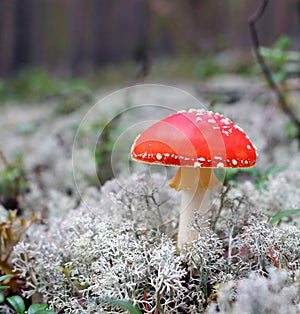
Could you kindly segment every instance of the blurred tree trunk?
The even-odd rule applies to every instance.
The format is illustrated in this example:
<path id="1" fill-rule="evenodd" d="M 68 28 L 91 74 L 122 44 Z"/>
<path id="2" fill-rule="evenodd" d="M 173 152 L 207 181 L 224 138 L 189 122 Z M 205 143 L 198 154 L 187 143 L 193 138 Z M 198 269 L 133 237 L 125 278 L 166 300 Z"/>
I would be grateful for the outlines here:
<path id="1" fill-rule="evenodd" d="M 0 75 L 4 77 L 10 74 L 10 73 L 14 67 L 15 47 L 15 37 L 14 35 L 16 31 L 16 22 L 15 24 L 16 16 L 16 0 L 1 0 L 0 3 Z"/>
<path id="2" fill-rule="evenodd" d="M 67 51 L 69 52 L 67 53 L 69 60 L 69 66 L 71 77 L 79 73 L 81 67 L 81 63 L 85 56 L 84 53 L 85 46 L 84 37 L 84 27 L 85 23 L 84 19 L 85 9 L 85 1 L 79 0 L 68 0 L 69 12 L 69 36 Z"/>
<path id="3" fill-rule="evenodd" d="M 112 30 L 111 29 L 112 19 L 111 12 L 113 1 L 94 1 L 93 5 L 94 9 L 92 13 L 93 27 L 92 31 L 93 33 L 93 40 L 94 38 L 93 45 L 94 46 L 93 53 L 93 60 L 96 65 L 100 65 L 106 63 L 110 58 L 110 53 L 109 48 L 111 45 Z"/>
<path id="4" fill-rule="evenodd" d="M 30 38 L 27 38 L 30 42 L 29 61 L 32 66 L 38 66 L 44 64 L 46 62 L 44 49 L 45 50 L 44 42 L 45 38 L 45 29 L 44 25 L 46 18 L 47 10 L 46 1 L 31 0 L 30 9 L 31 13 L 29 25 L 30 29 Z"/>
<path id="5" fill-rule="evenodd" d="M 137 76 L 142 77 L 147 73 L 149 66 L 149 50 L 157 55 L 181 52 L 199 53 L 205 51 L 216 51 L 224 49 L 237 49 L 248 50 L 251 45 L 247 22 L 248 18 L 253 12 L 261 0 L 246 0 L 242 1 L 230 0 L 225 1 L 215 0 L 123 0 L 0 0 L 0 77 L 4 77 L 9 75 L 25 66 L 41 66 L 63 74 L 76 75 L 85 70 L 92 70 L 108 63 L 114 63 L 126 60 L 135 60 L 141 63 L 141 70 Z M 264 45 L 272 44 L 280 34 L 290 34 L 298 43 L 300 0 L 273 0 L 258 27 Z"/>
<path id="6" fill-rule="evenodd" d="M 20 68 L 27 65 L 29 60 L 30 40 L 29 42 L 30 34 L 30 0 L 23 0 L 18 2 L 17 0 L 15 10 L 16 10 L 15 27 L 15 43 L 14 50 L 15 48 L 14 59 L 14 68 Z"/>

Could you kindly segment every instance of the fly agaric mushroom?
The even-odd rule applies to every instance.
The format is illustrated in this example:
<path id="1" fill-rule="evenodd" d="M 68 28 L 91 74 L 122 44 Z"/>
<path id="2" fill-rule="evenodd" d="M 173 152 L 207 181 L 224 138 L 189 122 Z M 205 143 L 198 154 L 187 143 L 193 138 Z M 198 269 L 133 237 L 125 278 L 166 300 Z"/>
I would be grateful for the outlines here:
<path id="1" fill-rule="evenodd" d="M 230 120 L 220 114 L 202 109 L 191 109 L 187 111 L 181 111 L 171 115 L 155 123 L 139 135 L 134 142 L 131 151 L 132 160 L 153 164 L 158 164 L 166 166 L 175 166 L 180 167 L 176 174 L 169 182 L 169 186 L 177 190 L 182 190 L 182 195 L 178 234 L 178 248 L 196 239 L 197 234 L 191 227 L 195 219 L 194 215 L 196 210 L 206 218 L 209 208 L 210 191 L 221 183 L 214 173 L 213 168 L 247 168 L 255 165 L 257 155 L 256 150 L 249 138 L 241 128 Z"/>

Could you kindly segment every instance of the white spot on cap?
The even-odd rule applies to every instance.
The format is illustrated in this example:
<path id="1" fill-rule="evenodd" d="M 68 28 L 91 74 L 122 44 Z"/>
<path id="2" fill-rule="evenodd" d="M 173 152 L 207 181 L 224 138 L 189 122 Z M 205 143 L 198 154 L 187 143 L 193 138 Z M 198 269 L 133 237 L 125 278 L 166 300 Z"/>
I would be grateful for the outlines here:
<path id="1" fill-rule="evenodd" d="M 233 159 L 232 158 L 232 163 L 233 165 L 237 165 L 238 164 L 237 160 Z"/>
<path id="2" fill-rule="evenodd" d="M 164 155 L 165 157 L 169 157 L 171 155 L 169 153 L 165 153 Z"/>
<path id="3" fill-rule="evenodd" d="M 227 118 L 223 118 L 219 121 L 222 123 L 226 125 L 229 125 L 230 124 L 230 120 L 226 119 Z"/>
<path id="4" fill-rule="evenodd" d="M 201 157 L 199 158 L 198 159 L 198 160 L 204 162 L 205 160 L 205 158 Z"/>
<path id="5" fill-rule="evenodd" d="M 247 147 L 248 150 L 251 150 L 251 145 L 248 144 Z"/>
<path id="6" fill-rule="evenodd" d="M 216 156 L 214 156 L 214 159 L 218 160 L 222 160 L 222 157 Z"/>
<path id="7" fill-rule="evenodd" d="M 207 120 L 209 123 L 213 123 L 213 124 L 217 122 L 213 119 L 209 119 Z"/>
<path id="8" fill-rule="evenodd" d="M 153 145 L 150 143 L 147 145 L 150 147 Z"/>
<path id="9" fill-rule="evenodd" d="M 223 162 L 219 162 L 217 165 L 218 168 L 223 168 L 224 167 L 224 163 Z"/>
<path id="10" fill-rule="evenodd" d="M 202 118 L 198 117 L 196 118 L 196 122 L 202 121 Z"/>
<path id="11" fill-rule="evenodd" d="M 200 167 L 202 165 L 198 162 L 194 162 L 194 167 Z"/>
<path id="12" fill-rule="evenodd" d="M 159 153 L 156 154 L 156 159 L 159 160 L 163 159 L 162 158 L 162 155 Z"/>

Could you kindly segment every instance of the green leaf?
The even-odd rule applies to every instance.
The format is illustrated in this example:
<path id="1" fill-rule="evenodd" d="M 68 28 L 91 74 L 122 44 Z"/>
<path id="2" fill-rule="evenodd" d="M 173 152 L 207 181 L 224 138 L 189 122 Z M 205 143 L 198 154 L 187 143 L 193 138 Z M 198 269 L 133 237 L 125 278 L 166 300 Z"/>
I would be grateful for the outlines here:
<path id="1" fill-rule="evenodd" d="M 0 303 L 3 303 L 5 301 L 5 297 L 4 297 L 3 293 L 0 293 Z"/>
<path id="2" fill-rule="evenodd" d="M 5 275 L 0 277 L 0 282 L 10 278 L 14 276 L 10 274 L 9 275 Z M 0 291 L 5 290 L 10 288 L 11 287 L 7 285 L 3 285 L 1 286 L 0 287 Z M 0 303 L 4 302 L 2 301 L 1 300 L 1 295 L 0 297 Z"/>
<path id="3" fill-rule="evenodd" d="M 112 299 L 108 299 L 107 302 L 113 305 L 115 305 L 125 310 L 127 310 L 132 314 L 142 314 L 142 312 L 138 308 L 128 301 L 118 300 Z"/>
<path id="4" fill-rule="evenodd" d="M 269 177 L 271 175 L 277 174 L 285 170 L 287 168 L 283 166 L 274 166 L 269 168 L 265 171 L 265 174 L 264 172 L 265 177 Z"/>
<path id="5" fill-rule="evenodd" d="M 54 314 L 56 313 L 52 310 L 48 310 L 47 308 L 47 304 L 32 304 L 28 309 L 27 314 Z"/>
<path id="6" fill-rule="evenodd" d="M 0 277 L 0 281 L 5 281 L 5 280 L 10 278 L 14 276 L 10 274 L 6 275 Z"/>
<path id="7" fill-rule="evenodd" d="M 279 49 L 284 50 L 290 47 L 290 46 L 292 42 L 291 38 L 288 36 L 281 36 L 277 41 L 275 44 L 275 47 Z"/>
<path id="8" fill-rule="evenodd" d="M 226 170 L 223 168 L 214 168 L 213 170 L 214 174 L 216 177 L 220 182 L 224 182 L 225 177 L 226 173 Z"/>
<path id="9" fill-rule="evenodd" d="M 273 75 L 272 76 L 276 84 L 277 82 L 277 84 L 283 82 L 285 79 L 287 75 L 288 74 L 284 71 L 278 71 L 277 73 L 273 73 Z"/>
<path id="10" fill-rule="evenodd" d="M 7 298 L 6 299 L 17 313 L 20 314 L 24 314 L 25 312 L 25 305 L 24 301 L 21 296 L 15 295 Z"/>
<path id="11" fill-rule="evenodd" d="M 295 214 L 300 213 L 300 209 L 289 209 L 291 210 L 287 210 L 283 211 L 271 218 L 269 223 L 272 225 L 280 221 L 282 218 L 287 217 L 288 217 Z"/>
<path id="12" fill-rule="evenodd" d="M 47 304 L 32 304 L 28 309 L 27 314 L 34 314 L 38 312 L 39 311 L 46 310 L 47 306 Z"/>

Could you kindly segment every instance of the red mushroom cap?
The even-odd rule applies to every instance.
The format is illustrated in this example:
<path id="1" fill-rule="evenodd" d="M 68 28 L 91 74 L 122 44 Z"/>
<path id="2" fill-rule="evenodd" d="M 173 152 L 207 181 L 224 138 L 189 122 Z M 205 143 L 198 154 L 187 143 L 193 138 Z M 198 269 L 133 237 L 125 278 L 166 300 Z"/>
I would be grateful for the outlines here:
<path id="1" fill-rule="evenodd" d="M 131 153 L 132 159 L 140 162 L 160 164 L 168 166 L 184 166 L 213 168 L 217 167 L 234 168 L 245 168 L 255 166 L 257 154 L 255 147 L 242 129 L 227 118 L 218 113 L 215 113 L 201 109 L 199 110 L 192 109 L 188 111 L 181 111 L 167 117 L 157 122 L 144 131 L 141 135 L 137 137 L 132 147 Z"/>

